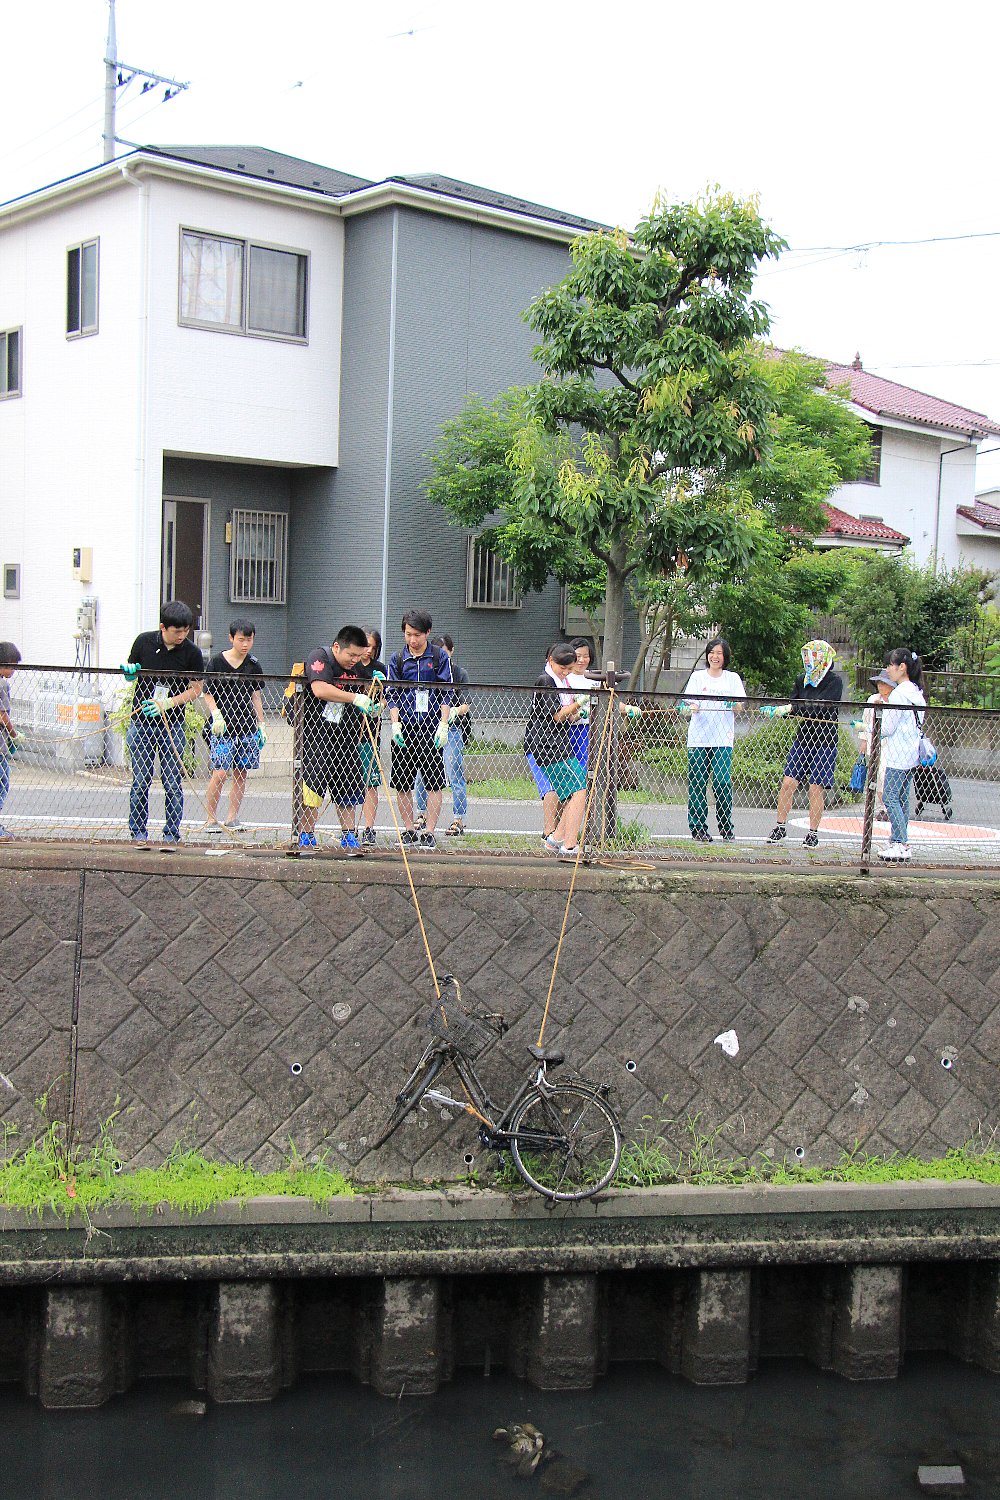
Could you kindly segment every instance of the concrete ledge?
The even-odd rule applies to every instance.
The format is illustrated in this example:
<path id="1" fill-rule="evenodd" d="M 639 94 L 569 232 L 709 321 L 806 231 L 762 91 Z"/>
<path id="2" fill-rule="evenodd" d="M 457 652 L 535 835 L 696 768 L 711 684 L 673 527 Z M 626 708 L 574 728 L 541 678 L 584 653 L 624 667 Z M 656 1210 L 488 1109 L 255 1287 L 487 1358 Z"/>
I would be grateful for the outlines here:
<path id="1" fill-rule="evenodd" d="M 7 1210 L 0 1221 L 0 1285 L 206 1278 L 233 1280 L 327 1276 L 411 1276 L 497 1272 L 580 1272 L 672 1267 L 723 1268 L 791 1264 L 881 1264 L 922 1260 L 1000 1260 L 1000 1189 L 977 1183 L 925 1182 L 872 1187 L 846 1184 L 720 1189 L 673 1187 L 608 1194 L 598 1202 L 548 1209 L 542 1199 L 465 1191 L 429 1191 L 335 1200 L 323 1208 L 301 1200 L 274 1199 L 222 1205 L 206 1214 L 188 1217 L 171 1210 L 140 1217 L 121 1209 L 95 1214 L 91 1225 L 67 1224 L 48 1213 L 37 1219 Z"/>

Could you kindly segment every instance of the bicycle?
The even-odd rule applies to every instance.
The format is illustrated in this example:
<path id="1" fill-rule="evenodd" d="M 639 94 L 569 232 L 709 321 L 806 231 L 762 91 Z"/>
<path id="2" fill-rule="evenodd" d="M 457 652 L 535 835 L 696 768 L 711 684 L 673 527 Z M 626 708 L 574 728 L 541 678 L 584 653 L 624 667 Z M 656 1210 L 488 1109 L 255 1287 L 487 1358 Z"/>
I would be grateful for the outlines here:
<path id="1" fill-rule="evenodd" d="M 441 980 L 441 995 L 426 1020 L 431 1037 L 370 1148 L 379 1149 L 422 1102 L 471 1115 L 480 1121 L 479 1138 L 484 1148 L 510 1153 L 515 1169 L 531 1189 L 554 1201 L 578 1201 L 594 1196 L 613 1182 L 622 1151 L 621 1126 L 608 1100 L 609 1088 L 578 1079 L 551 1084 L 546 1073 L 564 1063 L 564 1053 L 541 1045 L 527 1047 L 535 1065 L 529 1078 L 522 1084 L 509 1104 L 501 1110 L 491 1099 L 476 1070 L 473 1058 L 510 1029 L 501 1012 L 471 1014 L 462 1007 L 459 983 L 450 975 Z M 454 1067 L 466 1096 L 462 1101 L 432 1086 L 448 1064 Z"/>

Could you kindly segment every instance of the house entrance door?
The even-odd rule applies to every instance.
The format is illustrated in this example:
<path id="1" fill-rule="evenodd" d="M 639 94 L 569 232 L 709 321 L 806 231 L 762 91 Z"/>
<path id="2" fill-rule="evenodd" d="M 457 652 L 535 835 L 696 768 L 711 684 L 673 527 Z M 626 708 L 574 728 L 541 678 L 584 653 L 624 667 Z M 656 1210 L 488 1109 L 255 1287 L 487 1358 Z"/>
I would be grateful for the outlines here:
<path id="1" fill-rule="evenodd" d="M 163 601 L 178 599 L 188 604 L 194 615 L 194 631 L 203 629 L 207 618 L 208 502 L 200 500 L 164 500 L 163 511 L 161 564 L 161 591 Z"/>

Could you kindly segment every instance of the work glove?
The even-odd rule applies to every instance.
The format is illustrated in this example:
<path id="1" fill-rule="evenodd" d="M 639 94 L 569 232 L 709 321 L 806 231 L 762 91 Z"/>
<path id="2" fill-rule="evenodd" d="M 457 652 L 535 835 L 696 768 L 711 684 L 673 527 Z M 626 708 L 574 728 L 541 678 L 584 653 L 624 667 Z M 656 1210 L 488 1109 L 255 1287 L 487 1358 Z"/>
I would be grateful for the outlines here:
<path id="1" fill-rule="evenodd" d="M 267 741 L 267 737 L 262 725 L 258 725 L 256 732 L 256 739 L 259 750 L 263 750 L 264 747 Z"/>
<path id="2" fill-rule="evenodd" d="M 18 749 L 22 747 L 25 742 L 25 735 L 16 731 L 9 737 L 9 753 L 12 757 L 16 755 Z"/>
<path id="3" fill-rule="evenodd" d="M 787 716 L 791 711 L 791 704 L 784 704 L 782 705 L 763 705 L 759 711 L 762 716 L 770 718 L 781 716 Z"/>
<path id="4" fill-rule="evenodd" d="M 676 709 L 679 715 L 684 716 L 690 716 L 694 711 L 693 706 L 689 701 L 682 699 L 676 703 Z"/>
<path id="5" fill-rule="evenodd" d="M 144 701 L 141 706 L 141 712 L 143 716 L 152 719 L 159 719 L 161 716 L 161 711 L 160 704 L 154 699 L 151 698 Z"/>
<path id="6" fill-rule="evenodd" d="M 363 693 L 355 693 L 353 697 L 353 706 L 361 712 L 366 715 L 372 712 L 375 706 L 371 697 Z"/>
<path id="7" fill-rule="evenodd" d="M 139 674 L 140 668 L 139 664 L 135 663 L 124 663 L 120 665 L 120 673 L 130 682 L 134 682 Z"/>
<path id="8" fill-rule="evenodd" d="M 405 739 L 400 725 L 396 724 L 393 729 L 391 740 L 392 744 L 401 749 L 405 747 Z"/>
<path id="9" fill-rule="evenodd" d="M 225 733 L 226 727 L 224 717 L 220 711 L 217 709 L 212 712 L 210 723 L 212 734 L 217 737 L 222 737 Z"/>
<path id="10" fill-rule="evenodd" d="M 634 720 L 640 718 L 643 712 L 642 707 L 635 705 L 625 705 L 622 711 L 625 718 L 629 720 Z"/>
<path id="11" fill-rule="evenodd" d="M 434 744 L 437 749 L 443 750 L 447 744 L 449 733 L 449 728 L 448 723 L 441 721 L 435 733 L 434 740 Z"/>
<path id="12" fill-rule="evenodd" d="M 723 700 L 721 707 L 724 710 L 733 711 L 736 706 L 735 700 Z"/>
<path id="13" fill-rule="evenodd" d="M 373 682 L 383 683 L 387 680 L 385 675 L 382 671 L 375 670 L 372 674 L 372 678 Z"/>
<path id="14" fill-rule="evenodd" d="M 589 721 L 590 709 L 590 697 L 586 694 L 581 694 L 576 696 L 575 701 L 578 710 L 577 717 L 577 722 L 585 723 Z"/>

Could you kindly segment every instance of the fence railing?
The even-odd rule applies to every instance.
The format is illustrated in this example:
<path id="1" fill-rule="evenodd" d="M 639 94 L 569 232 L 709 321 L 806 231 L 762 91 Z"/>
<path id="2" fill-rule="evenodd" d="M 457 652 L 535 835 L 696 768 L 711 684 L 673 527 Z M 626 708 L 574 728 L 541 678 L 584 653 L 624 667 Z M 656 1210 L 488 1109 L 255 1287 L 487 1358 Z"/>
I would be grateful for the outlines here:
<path id="1" fill-rule="evenodd" d="M 675 694 L 611 693 L 601 686 L 548 696 L 549 716 L 561 709 L 561 724 L 548 735 L 536 704 L 533 739 L 530 687 L 473 684 L 451 697 L 449 732 L 442 752 L 433 743 L 441 707 L 432 694 L 423 717 L 412 702 L 400 706 L 403 745 L 395 743 L 386 701 L 364 716 L 351 707 L 323 718 L 301 689 L 286 699 L 287 677 L 267 677 L 260 683 L 264 744 L 249 730 L 213 736 L 198 698 L 170 723 L 139 711 L 147 696 L 113 672 L 20 666 L 7 683 L 17 741 L 7 754 L 8 733 L 0 726 L 0 823 L 11 838 L 69 842 L 174 842 L 205 853 L 241 849 L 355 855 L 353 844 L 378 857 L 399 857 L 401 837 L 413 853 L 558 856 L 557 842 L 575 847 L 582 836 L 586 858 L 656 865 L 681 860 L 874 867 L 897 833 L 882 814 L 886 771 L 881 705 L 843 704 L 825 725 L 788 713 L 782 700 L 748 700 L 734 713 L 718 699 L 688 705 Z M 936 749 L 937 763 L 908 777 L 907 867 L 1000 868 L 1000 711 L 939 707 L 932 691 L 925 729 Z"/>
<path id="2" fill-rule="evenodd" d="M 924 671 L 923 680 L 928 701 L 936 705 L 1000 710 L 1000 676 L 995 674 L 952 671 Z M 855 687 L 859 695 L 867 693 L 871 678 L 881 667 L 856 663 L 854 669 Z"/>

